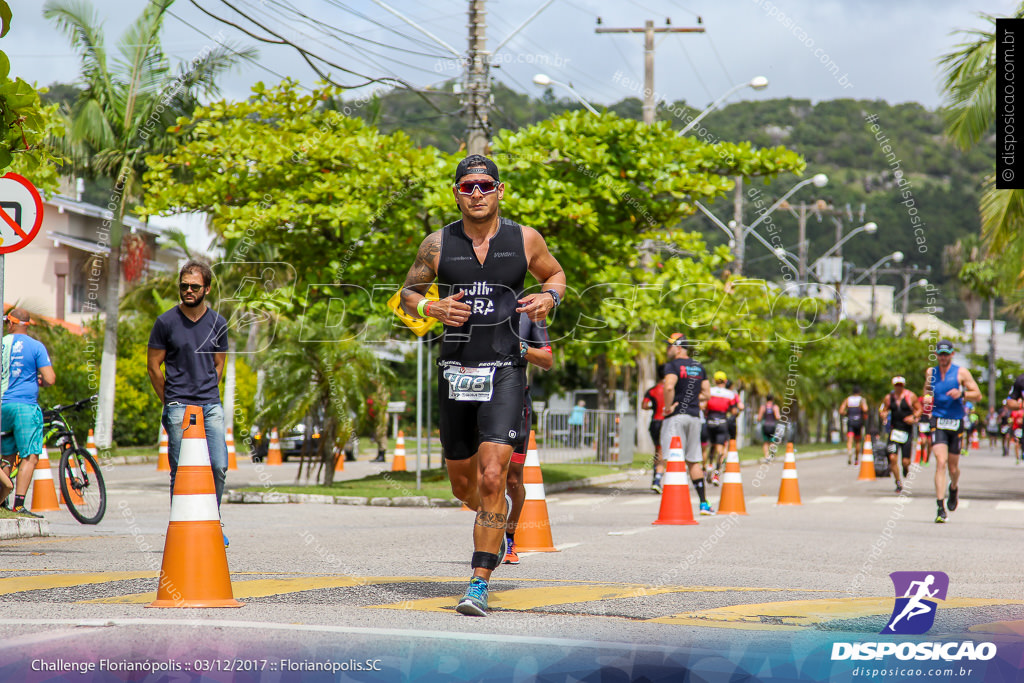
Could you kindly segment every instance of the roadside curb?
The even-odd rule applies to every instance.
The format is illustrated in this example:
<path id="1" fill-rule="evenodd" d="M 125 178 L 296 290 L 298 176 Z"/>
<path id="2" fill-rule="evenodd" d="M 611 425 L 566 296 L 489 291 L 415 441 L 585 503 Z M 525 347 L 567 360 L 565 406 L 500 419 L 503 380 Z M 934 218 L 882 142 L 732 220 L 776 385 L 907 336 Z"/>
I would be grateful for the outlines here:
<path id="1" fill-rule="evenodd" d="M 50 536 L 49 525 L 48 521 L 39 519 L 25 518 L 6 518 L 0 520 L 0 540 L 6 540 Z"/>
<path id="2" fill-rule="evenodd" d="M 334 496 L 319 494 L 300 494 L 269 491 L 265 492 L 226 490 L 222 502 L 236 504 L 302 504 L 306 503 L 323 504 L 392 507 L 461 507 L 461 501 L 423 496 L 378 497 Z M 645 468 L 569 481 L 544 484 L 546 494 L 619 483 L 647 476 L 651 472 Z M 828 450 L 796 454 L 796 459 L 801 460 L 840 454 L 842 451 Z M 746 460 L 741 465 L 749 467 L 762 465 L 759 460 Z M 781 465 L 783 461 L 777 457 L 776 461 Z"/>

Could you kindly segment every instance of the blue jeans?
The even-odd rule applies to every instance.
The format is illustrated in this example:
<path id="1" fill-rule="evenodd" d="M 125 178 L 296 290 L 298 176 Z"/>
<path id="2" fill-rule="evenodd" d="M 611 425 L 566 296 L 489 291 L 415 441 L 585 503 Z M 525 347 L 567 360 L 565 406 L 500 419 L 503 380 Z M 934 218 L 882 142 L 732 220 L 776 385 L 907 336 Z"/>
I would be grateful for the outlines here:
<path id="1" fill-rule="evenodd" d="M 202 406 L 206 437 L 214 479 L 218 506 L 222 497 L 228 463 L 228 456 L 225 436 L 224 415 L 223 406 L 219 403 Z M 182 403 L 172 402 L 165 405 L 162 414 L 162 423 L 168 434 L 168 457 L 171 470 L 170 479 L 170 487 L 172 496 L 183 434 L 182 424 L 187 406 Z"/>

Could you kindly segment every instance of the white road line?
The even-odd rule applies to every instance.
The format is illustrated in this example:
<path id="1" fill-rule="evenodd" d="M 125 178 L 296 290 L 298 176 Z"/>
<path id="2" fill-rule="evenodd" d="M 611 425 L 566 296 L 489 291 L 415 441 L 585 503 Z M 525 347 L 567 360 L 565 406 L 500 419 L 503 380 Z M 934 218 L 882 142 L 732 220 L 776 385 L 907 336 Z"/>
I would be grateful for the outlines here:
<path id="1" fill-rule="evenodd" d="M 79 628 L 72 628 L 26 635 L 4 640 L 0 647 L 0 651 L 15 649 L 19 649 L 29 646 L 51 641 L 64 639 L 88 635 L 84 631 Z"/>
<path id="2" fill-rule="evenodd" d="M 652 496 L 646 497 L 642 497 L 637 499 L 625 501 L 622 505 L 632 505 L 636 506 L 641 505 L 649 505 L 660 502 L 660 496 Z"/>
<path id="3" fill-rule="evenodd" d="M 843 503 L 849 498 L 845 496 L 819 496 L 809 500 L 808 503 L 818 504 L 821 503 Z"/>
<path id="4" fill-rule="evenodd" d="M 1019 511 L 1024 510 L 1024 503 L 1015 501 L 1001 501 L 995 504 L 995 510 L 1002 510 Z"/>
<path id="5" fill-rule="evenodd" d="M 617 531 L 612 531 L 608 532 L 608 535 L 615 536 L 627 536 L 645 532 L 649 531 L 653 528 L 650 526 L 646 527 Z"/>
<path id="6" fill-rule="evenodd" d="M 574 499 L 559 503 L 564 506 L 581 506 L 598 505 L 611 499 L 615 496 L 602 496 L 598 497 Z"/>
<path id="7" fill-rule="evenodd" d="M 106 625 L 115 627 L 154 626 L 165 627 L 169 625 L 193 628 L 229 628 L 258 631 L 274 630 L 300 632 L 316 632 L 359 635 L 465 641 L 492 644 L 495 635 L 487 633 L 476 634 L 447 631 L 421 631 L 406 629 L 365 628 L 345 626 L 286 624 L 275 622 L 254 622 L 223 620 L 205 620 L 198 622 L 194 619 L 142 619 L 119 618 L 107 620 Z M 624 649 L 635 646 L 626 642 L 573 640 L 550 637 L 534 637 L 504 634 L 500 637 L 503 642 L 527 645 L 562 647 L 584 647 L 602 650 L 607 648 Z M 5 619 L 5 625 L 62 625 L 79 626 L 81 620 L 57 619 Z M 646 650 L 670 654 L 677 652 L 675 646 L 645 645 Z"/>
<path id="8" fill-rule="evenodd" d="M 769 496 L 762 496 L 754 498 L 749 501 L 750 504 L 774 504 L 777 500 Z"/>

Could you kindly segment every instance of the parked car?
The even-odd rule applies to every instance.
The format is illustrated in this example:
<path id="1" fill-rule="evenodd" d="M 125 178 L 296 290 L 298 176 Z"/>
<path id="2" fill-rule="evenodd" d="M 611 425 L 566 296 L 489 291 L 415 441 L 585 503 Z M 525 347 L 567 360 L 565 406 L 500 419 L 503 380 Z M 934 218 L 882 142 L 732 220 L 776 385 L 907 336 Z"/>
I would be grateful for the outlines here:
<path id="1" fill-rule="evenodd" d="M 319 429 L 315 427 L 307 434 L 305 424 L 300 424 L 283 434 L 279 434 L 278 440 L 281 451 L 282 461 L 286 461 L 290 458 L 301 458 L 305 453 L 314 458 L 318 452 L 320 435 Z M 262 461 L 266 458 L 269 448 L 269 434 L 254 425 L 252 443 L 252 458 L 254 462 Z M 355 436 L 345 445 L 346 459 L 351 460 L 357 440 Z"/>

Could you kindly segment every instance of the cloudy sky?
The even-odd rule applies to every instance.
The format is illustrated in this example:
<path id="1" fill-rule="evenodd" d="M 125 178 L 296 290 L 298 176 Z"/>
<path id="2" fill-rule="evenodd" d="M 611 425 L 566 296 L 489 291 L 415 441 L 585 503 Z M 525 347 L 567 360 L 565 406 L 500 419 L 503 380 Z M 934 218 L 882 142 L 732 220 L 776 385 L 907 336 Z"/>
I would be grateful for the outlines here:
<path id="1" fill-rule="evenodd" d="M 1007 15 L 1015 8 L 1011 0 L 557 0 L 495 55 L 495 78 L 518 90 L 540 94 L 530 80 L 538 71 L 575 86 L 585 98 L 604 105 L 634 94 L 643 74 L 643 35 L 596 35 L 594 29 L 599 15 L 605 27 L 637 27 L 652 18 L 656 26 L 705 27 L 706 33 L 659 34 L 656 39 L 655 88 L 660 99 L 706 105 L 733 86 L 760 75 L 769 78 L 769 87 L 761 91 L 743 89 L 731 99 L 806 98 L 815 101 L 840 97 L 921 103 L 932 109 L 940 104 L 936 59 L 959 41 L 952 31 L 985 25 L 976 12 Z M 166 23 L 164 46 L 175 59 L 190 60 L 217 36 L 234 44 L 259 46 L 260 62 L 240 68 L 224 80 L 223 91 L 227 97 L 243 97 L 254 81 L 276 82 L 285 74 L 311 86 L 318 77 L 290 47 L 263 44 L 205 15 L 196 7 L 238 22 L 264 36 L 267 32 L 240 18 L 227 3 L 344 68 L 370 77 L 397 76 L 417 86 L 434 85 L 458 74 L 459 68 L 450 52 L 370 0 L 177 0 Z M 76 79 L 77 59 L 64 36 L 42 17 L 42 2 L 14 2 L 14 28 L 0 43 L 12 61 L 12 73 L 41 84 Z M 461 54 L 466 47 L 466 0 L 385 0 Z M 488 47 L 494 47 L 546 0 L 492 1 L 488 3 Z M 92 0 L 112 45 L 140 9 L 143 0 Z M 355 84 L 364 79 L 326 66 L 340 83 Z"/>

